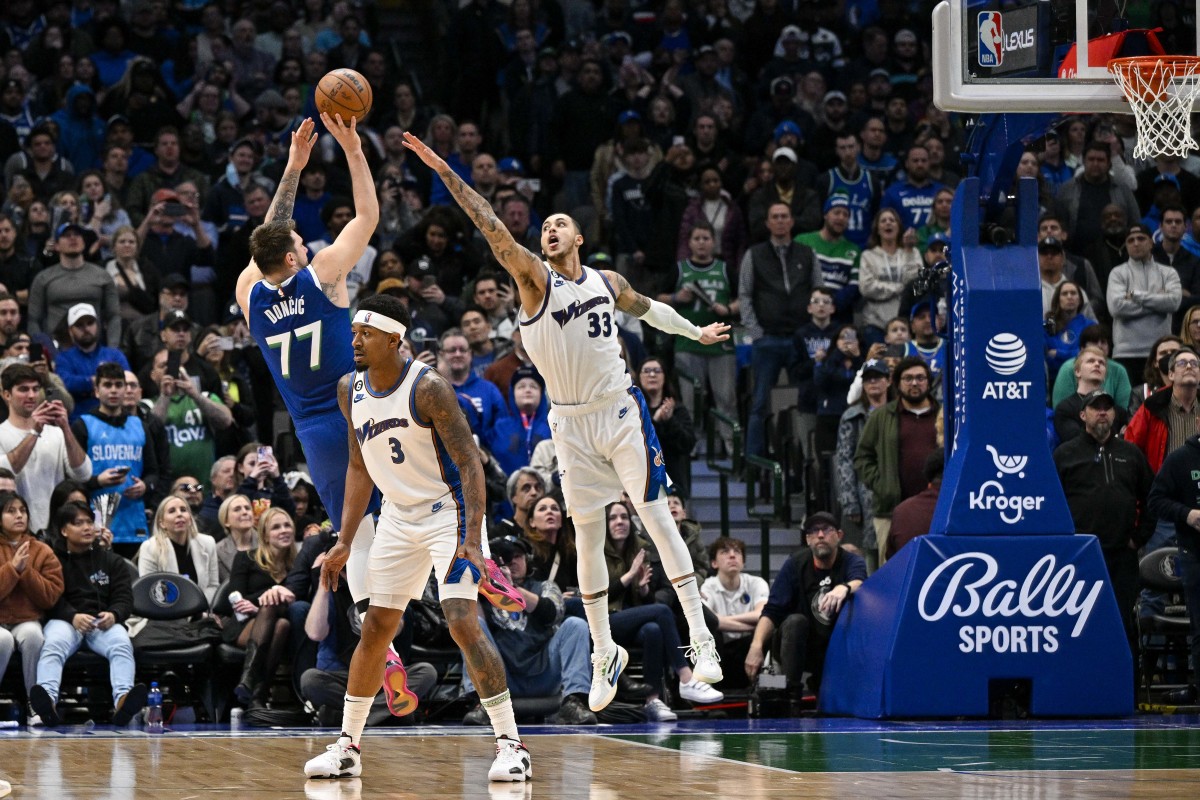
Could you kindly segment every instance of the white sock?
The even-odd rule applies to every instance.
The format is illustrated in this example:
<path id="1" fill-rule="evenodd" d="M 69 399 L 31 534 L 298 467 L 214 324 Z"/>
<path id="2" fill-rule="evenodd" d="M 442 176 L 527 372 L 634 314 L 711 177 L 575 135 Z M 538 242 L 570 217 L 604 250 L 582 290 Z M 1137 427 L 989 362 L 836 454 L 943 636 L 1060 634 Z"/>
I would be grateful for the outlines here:
<path id="1" fill-rule="evenodd" d="M 690 637 L 693 641 L 708 639 L 711 635 L 704 621 L 702 601 L 698 589 L 696 578 L 692 575 L 673 584 L 689 627 Z"/>
<path id="2" fill-rule="evenodd" d="M 611 651 L 615 645 L 611 635 L 607 593 L 598 597 L 583 600 L 583 606 L 590 630 L 595 652 L 598 653 Z"/>
<path id="3" fill-rule="evenodd" d="M 509 691 L 505 690 L 502 694 L 489 698 L 481 699 L 481 704 L 489 716 L 496 738 L 504 737 L 519 742 L 521 741 L 515 721 L 515 716 Z"/>
<path id="4" fill-rule="evenodd" d="M 352 743 L 355 747 L 359 746 L 361 736 L 374 699 L 373 697 L 356 697 L 346 694 L 344 700 L 342 734 L 350 737 Z"/>

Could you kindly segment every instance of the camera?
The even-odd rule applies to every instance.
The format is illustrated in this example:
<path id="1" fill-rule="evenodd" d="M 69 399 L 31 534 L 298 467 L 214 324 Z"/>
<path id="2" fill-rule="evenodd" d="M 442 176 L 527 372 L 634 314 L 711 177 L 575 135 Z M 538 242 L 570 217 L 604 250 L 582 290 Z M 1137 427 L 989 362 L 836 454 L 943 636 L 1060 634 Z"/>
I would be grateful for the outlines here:
<path id="1" fill-rule="evenodd" d="M 951 271 L 951 264 L 949 260 L 943 258 L 932 265 L 923 265 L 913 283 L 914 291 L 918 296 L 933 294 L 940 296 L 944 294 L 942 284 Z"/>
<path id="2" fill-rule="evenodd" d="M 163 215 L 171 217 L 180 217 L 184 216 L 188 213 L 188 209 L 184 204 L 177 202 L 166 202 L 163 207 Z"/>

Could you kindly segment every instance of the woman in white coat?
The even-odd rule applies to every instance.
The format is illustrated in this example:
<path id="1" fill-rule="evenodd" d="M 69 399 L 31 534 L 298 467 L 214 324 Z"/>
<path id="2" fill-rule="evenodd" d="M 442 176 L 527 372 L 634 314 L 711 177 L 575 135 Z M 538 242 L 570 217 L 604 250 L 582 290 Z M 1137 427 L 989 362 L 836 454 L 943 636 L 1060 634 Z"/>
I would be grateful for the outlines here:
<path id="1" fill-rule="evenodd" d="M 138 559 L 139 574 L 143 576 L 155 572 L 166 572 L 184 575 L 193 581 L 201 588 L 211 605 L 219 586 L 217 546 L 213 537 L 198 531 L 187 502 L 173 494 L 162 501 L 155 514 L 153 536 L 140 547 Z"/>

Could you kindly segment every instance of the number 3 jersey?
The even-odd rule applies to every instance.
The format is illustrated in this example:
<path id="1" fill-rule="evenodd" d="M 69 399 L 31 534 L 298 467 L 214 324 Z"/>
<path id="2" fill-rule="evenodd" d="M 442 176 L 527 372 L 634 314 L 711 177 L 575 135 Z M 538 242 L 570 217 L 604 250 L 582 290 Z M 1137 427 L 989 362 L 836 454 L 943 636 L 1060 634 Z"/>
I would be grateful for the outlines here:
<path id="1" fill-rule="evenodd" d="M 547 393 L 554 404 L 581 405 L 614 393 L 628 390 L 631 383 L 621 352 L 616 315 L 615 292 L 601 273 L 584 265 L 581 277 L 576 282 L 566 278 L 547 266 L 548 273 L 545 298 L 537 312 L 527 319 L 524 309 L 519 315 L 523 344 L 531 359 L 546 382 Z"/>
<path id="2" fill-rule="evenodd" d="M 416 386 L 430 367 L 409 359 L 396 385 L 381 391 L 374 390 L 368 380 L 366 371 L 355 372 L 351 385 L 351 419 L 369 476 L 389 503 L 409 507 L 429 503 L 432 511 L 438 511 L 443 504 L 456 503 L 463 509 L 459 472 L 431 421 L 420 418 L 415 403 Z"/>
<path id="3" fill-rule="evenodd" d="M 349 309 L 334 305 L 324 294 L 312 266 L 307 266 L 277 287 L 261 280 L 250 289 L 248 321 L 250 332 L 260 349 L 292 419 L 300 420 L 325 414 L 340 414 L 337 402 L 337 381 L 344 375 L 354 370 Z"/>

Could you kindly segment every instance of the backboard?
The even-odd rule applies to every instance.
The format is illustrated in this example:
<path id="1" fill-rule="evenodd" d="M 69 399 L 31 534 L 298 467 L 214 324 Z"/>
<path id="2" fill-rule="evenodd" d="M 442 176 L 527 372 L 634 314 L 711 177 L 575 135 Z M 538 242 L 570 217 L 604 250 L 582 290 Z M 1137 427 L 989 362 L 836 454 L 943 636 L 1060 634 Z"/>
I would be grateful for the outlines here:
<path id="1" fill-rule="evenodd" d="M 944 110 L 968 112 L 1093 113 L 1106 112 L 1131 113 L 1131 108 L 1105 66 L 1110 58 L 1156 54 L 1197 55 L 1198 45 L 1196 21 L 1200 0 L 942 0 L 933 12 L 933 70 L 935 103 Z M 1146 34 L 1146 30 L 1162 27 L 1160 32 Z"/>

